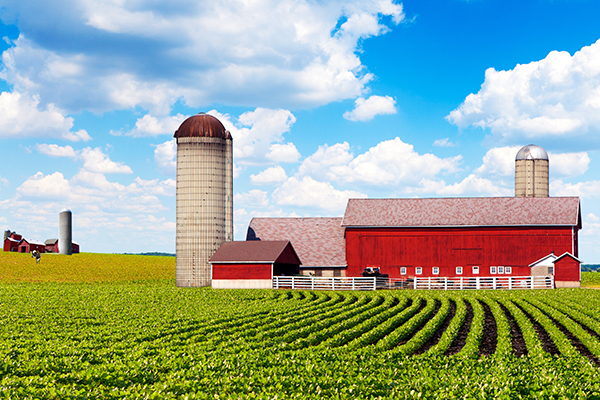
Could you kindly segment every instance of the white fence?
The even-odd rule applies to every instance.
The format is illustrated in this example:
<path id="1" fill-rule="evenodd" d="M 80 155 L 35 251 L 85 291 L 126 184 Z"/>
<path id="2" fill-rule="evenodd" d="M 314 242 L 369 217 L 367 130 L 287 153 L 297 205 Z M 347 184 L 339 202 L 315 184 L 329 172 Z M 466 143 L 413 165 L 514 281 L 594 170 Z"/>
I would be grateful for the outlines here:
<path id="1" fill-rule="evenodd" d="M 554 288 L 554 276 L 522 276 L 518 277 L 508 276 L 497 276 L 491 277 L 414 277 L 414 289 L 421 289 L 457 290 L 472 289 L 506 289 L 510 290 L 515 289 L 550 289 Z"/>
<path id="2" fill-rule="evenodd" d="M 415 277 L 414 280 L 409 279 L 362 277 L 320 277 L 298 276 L 275 276 L 272 280 L 274 289 L 323 290 L 362 290 L 395 289 L 461 290 L 474 289 L 550 289 L 554 288 L 554 276 L 523 276 L 519 277 L 507 276 L 483 277 Z"/>
<path id="3" fill-rule="evenodd" d="M 273 288 L 278 289 L 282 288 L 287 289 L 320 290 L 377 290 L 377 279 L 372 277 L 331 277 L 287 276 L 275 276 L 273 279 Z"/>

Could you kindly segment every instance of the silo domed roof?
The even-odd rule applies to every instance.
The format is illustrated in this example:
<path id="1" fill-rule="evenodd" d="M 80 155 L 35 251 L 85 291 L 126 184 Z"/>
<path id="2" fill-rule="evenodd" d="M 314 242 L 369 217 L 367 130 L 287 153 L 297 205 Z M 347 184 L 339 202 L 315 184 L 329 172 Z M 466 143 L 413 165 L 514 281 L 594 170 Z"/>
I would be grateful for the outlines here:
<path id="1" fill-rule="evenodd" d="M 209 137 L 230 139 L 231 137 L 230 133 L 226 130 L 222 123 L 214 116 L 203 113 L 200 113 L 186 119 L 180 126 L 174 135 L 175 138 L 190 137 Z"/>
<path id="2" fill-rule="evenodd" d="M 524 147 L 519 150 L 516 156 L 516 161 L 521 160 L 525 160 L 529 159 L 536 160 L 549 160 L 548 154 L 542 147 L 535 145 L 531 144 Z"/>

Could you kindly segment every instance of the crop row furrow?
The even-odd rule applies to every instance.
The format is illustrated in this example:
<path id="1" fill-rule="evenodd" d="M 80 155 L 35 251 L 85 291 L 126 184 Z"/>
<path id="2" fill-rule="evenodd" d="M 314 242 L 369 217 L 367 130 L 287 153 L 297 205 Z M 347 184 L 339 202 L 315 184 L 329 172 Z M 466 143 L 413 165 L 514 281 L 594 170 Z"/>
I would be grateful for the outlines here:
<path id="1" fill-rule="evenodd" d="M 561 355 L 566 356 L 579 356 L 579 352 L 573 347 L 568 339 L 553 322 L 542 312 L 537 308 L 522 299 L 517 299 L 513 301 L 535 320 L 534 321 L 538 323 L 548 335 L 550 339 L 554 344 Z"/>
<path id="2" fill-rule="evenodd" d="M 545 354 L 544 345 L 537 331 L 536 327 L 529 317 L 515 304 L 507 298 L 500 298 L 499 301 L 510 313 L 514 318 L 518 325 L 523 336 L 527 351 L 531 355 L 535 357 L 541 357 Z"/>
<path id="3" fill-rule="evenodd" d="M 598 358 L 600 355 L 600 342 L 586 331 L 581 325 L 568 316 L 546 304 L 540 301 L 530 300 L 528 302 L 539 309 L 548 316 L 551 320 L 571 342 L 573 346 L 584 356 L 591 360 L 596 366 L 600 365 L 600 361 Z"/>
<path id="4" fill-rule="evenodd" d="M 337 347 L 342 346 L 371 329 L 375 326 L 401 310 L 406 302 L 406 297 L 399 303 L 396 297 L 389 296 L 383 304 L 378 307 L 343 322 L 339 325 L 337 333 L 333 336 L 319 344 L 320 347 Z"/>
<path id="5" fill-rule="evenodd" d="M 333 336 L 337 333 L 344 330 L 369 317 L 380 312 L 391 305 L 393 298 L 389 297 L 385 298 L 381 296 L 377 296 L 371 303 L 358 309 L 349 311 L 349 312 L 327 321 L 323 321 L 324 325 L 319 330 L 311 330 L 309 335 L 294 342 L 290 348 L 297 349 L 312 346 L 319 344 L 328 338 Z"/>
<path id="6" fill-rule="evenodd" d="M 473 316 L 468 335 L 466 339 L 465 344 L 458 354 L 463 357 L 472 358 L 476 357 L 479 353 L 479 347 L 483 334 L 485 315 L 484 309 L 481 303 L 476 298 L 470 298 L 469 301 L 471 304 L 473 312 Z"/>
<path id="7" fill-rule="evenodd" d="M 390 350 L 398 345 L 402 341 L 408 338 L 415 330 L 418 327 L 425 321 L 429 319 L 435 308 L 437 302 L 432 298 L 427 298 L 425 307 L 402 325 L 380 340 L 379 340 L 375 346 L 376 350 L 381 351 L 385 351 Z"/>
<path id="8" fill-rule="evenodd" d="M 465 321 L 467 313 L 467 306 L 462 298 L 455 298 L 456 309 L 455 314 L 448 326 L 441 336 L 438 342 L 429 349 L 426 353 L 432 355 L 438 355 L 445 354 L 454 341 Z"/>
<path id="9" fill-rule="evenodd" d="M 427 321 L 425 325 L 415 333 L 406 343 L 398 346 L 392 350 L 395 353 L 406 355 L 412 354 L 427 342 L 435 333 L 437 329 L 439 329 L 449 312 L 450 308 L 450 300 L 445 296 L 442 300 L 436 300 L 436 308 L 439 304 L 439 310 L 433 310 L 434 316 Z"/>

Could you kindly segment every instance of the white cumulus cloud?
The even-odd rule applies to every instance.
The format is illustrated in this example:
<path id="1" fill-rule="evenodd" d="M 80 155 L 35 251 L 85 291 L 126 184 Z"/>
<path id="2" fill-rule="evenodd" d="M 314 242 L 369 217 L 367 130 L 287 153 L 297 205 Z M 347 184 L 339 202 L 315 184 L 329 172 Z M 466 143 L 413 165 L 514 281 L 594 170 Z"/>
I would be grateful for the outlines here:
<path id="1" fill-rule="evenodd" d="M 272 196 L 276 204 L 304 207 L 312 207 L 339 213 L 343 212 L 349 198 L 364 198 L 368 195 L 360 192 L 348 190 L 337 190 L 330 183 L 317 181 L 310 177 L 304 177 L 300 180 L 292 176 L 273 192 Z"/>
<path id="2" fill-rule="evenodd" d="M 368 98 L 369 99 L 359 98 L 355 100 L 355 106 L 354 110 L 343 113 L 343 117 L 351 121 L 367 121 L 372 119 L 378 115 L 394 114 L 398 112 L 395 107 L 396 101 L 395 99 L 389 96 L 381 96 L 373 95 Z"/>
<path id="3" fill-rule="evenodd" d="M 175 175 L 176 171 L 176 159 L 177 147 L 175 138 L 168 141 L 155 146 L 154 155 L 155 162 L 159 170 L 160 171 L 167 175 Z"/>
<path id="4" fill-rule="evenodd" d="M 39 152 L 46 155 L 53 157 L 67 157 L 77 159 L 79 156 L 78 152 L 74 150 L 72 146 L 61 146 L 54 144 L 38 144 L 36 147 Z"/>
<path id="5" fill-rule="evenodd" d="M 169 116 L 157 117 L 147 114 L 137 120 L 134 128 L 125 134 L 127 135 L 135 137 L 155 136 L 165 134 L 173 134 L 187 117 L 181 114 L 178 114 L 174 116 Z"/>
<path id="6" fill-rule="evenodd" d="M 114 162 L 98 148 L 93 149 L 88 147 L 83 149 L 81 152 L 81 157 L 84 161 L 83 168 L 87 171 L 99 173 L 116 173 L 129 174 L 133 173 L 130 167 L 120 162 Z"/>
<path id="7" fill-rule="evenodd" d="M 19 137 L 35 137 L 54 138 L 72 141 L 89 141 L 91 138 L 85 130 L 71 131 L 74 125 L 73 118 L 65 116 L 63 112 L 52 103 L 48 104 L 44 107 L 40 107 L 40 101 L 39 96 L 30 97 L 25 94 L 17 92 L 2 92 L 0 95 L 0 137 L 4 138 Z"/>
<path id="8" fill-rule="evenodd" d="M 260 185 L 269 185 L 279 183 L 284 181 L 288 178 L 286 173 L 284 169 L 280 166 L 276 166 L 274 167 L 270 167 L 266 169 L 255 175 L 254 174 L 250 175 L 250 180 L 253 184 Z"/>
<path id="9" fill-rule="evenodd" d="M 267 196 L 267 192 L 255 189 L 245 193 L 236 193 L 234 196 L 234 203 L 242 207 L 268 207 L 269 203 Z"/>
<path id="10" fill-rule="evenodd" d="M 574 140 L 574 135 L 581 135 L 583 143 L 600 130 L 600 40 L 594 44 L 584 47 L 572 56 L 566 52 L 553 51 L 543 60 L 517 66 L 512 70 L 498 71 L 493 68 L 488 69 L 485 74 L 485 80 L 478 93 L 469 95 L 461 105 L 446 117 L 451 122 L 462 128 L 470 126 L 490 129 L 495 139 L 503 141 L 518 140 L 523 138 L 558 137 L 569 136 L 569 140 Z"/>

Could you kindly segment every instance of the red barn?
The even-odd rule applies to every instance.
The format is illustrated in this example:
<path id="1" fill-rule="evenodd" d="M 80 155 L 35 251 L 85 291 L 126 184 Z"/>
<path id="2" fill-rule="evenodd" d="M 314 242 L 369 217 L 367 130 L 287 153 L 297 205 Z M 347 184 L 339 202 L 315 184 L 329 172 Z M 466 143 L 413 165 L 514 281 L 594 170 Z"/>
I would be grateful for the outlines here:
<path id="1" fill-rule="evenodd" d="M 45 244 L 40 242 L 34 241 L 33 240 L 29 241 L 26 239 L 21 239 L 21 240 L 18 245 L 18 252 L 23 253 L 29 253 L 35 250 L 37 250 L 41 253 L 45 253 Z"/>
<path id="2" fill-rule="evenodd" d="M 299 274 L 300 259 L 289 241 L 234 241 L 223 243 L 209 261 L 212 266 L 212 287 L 229 289 L 238 288 L 272 288 L 272 282 L 273 276 L 289 276 Z"/>
<path id="3" fill-rule="evenodd" d="M 423 276 L 469 277 L 502 275 L 525 276 L 531 275 L 531 263 L 554 252 L 558 254 L 569 253 L 578 256 L 578 232 L 581 227 L 580 205 L 578 197 L 512 198 L 444 198 L 422 199 L 350 199 L 341 225 L 345 228 L 347 269 L 346 276 L 359 276 L 365 267 L 379 267 L 382 274 L 388 274 L 392 278 Z M 564 264 L 569 271 L 574 268 L 569 260 L 557 263 L 555 274 L 560 277 L 559 269 Z M 565 272 L 565 279 L 574 279 L 574 272 Z"/>
<path id="4" fill-rule="evenodd" d="M 20 242 L 20 238 L 19 240 L 17 240 L 12 237 L 7 237 L 4 241 L 3 250 L 6 252 L 12 251 L 13 252 L 17 252 L 18 250 L 18 246 Z"/>

